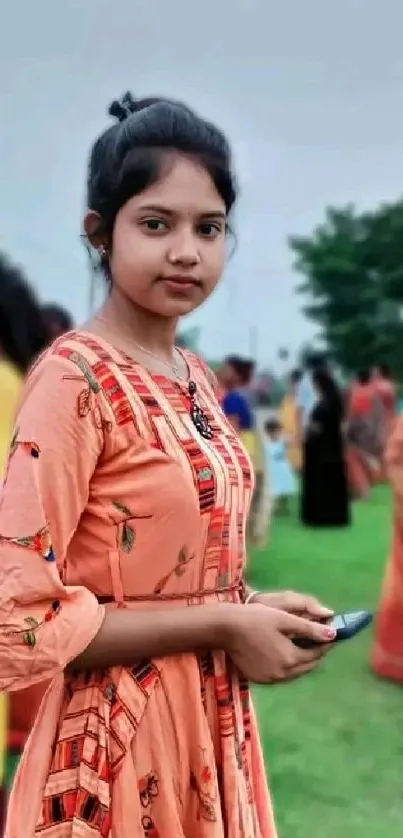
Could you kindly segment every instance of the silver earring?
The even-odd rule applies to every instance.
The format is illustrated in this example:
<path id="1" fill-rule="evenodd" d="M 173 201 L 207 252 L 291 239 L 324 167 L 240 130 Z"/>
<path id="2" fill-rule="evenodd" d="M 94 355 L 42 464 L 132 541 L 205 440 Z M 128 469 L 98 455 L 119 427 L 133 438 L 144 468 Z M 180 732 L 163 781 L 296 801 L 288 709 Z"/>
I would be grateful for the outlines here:
<path id="1" fill-rule="evenodd" d="M 107 250 L 105 246 L 103 245 L 101 245 L 98 249 L 98 253 L 101 260 L 101 261 L 105 259 L 107 256 Z"/>

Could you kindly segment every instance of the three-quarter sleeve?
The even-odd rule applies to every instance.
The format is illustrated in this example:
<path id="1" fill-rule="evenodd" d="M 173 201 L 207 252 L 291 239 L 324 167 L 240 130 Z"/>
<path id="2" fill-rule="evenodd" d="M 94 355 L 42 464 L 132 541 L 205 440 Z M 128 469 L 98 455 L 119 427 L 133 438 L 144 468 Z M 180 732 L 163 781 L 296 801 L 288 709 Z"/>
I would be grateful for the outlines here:
<path id="1" fill-rule="evenodd" d="M 93 594 L 84 587 L 71 587 L 63 584 L 63 571 L 69 544 L 88 502 L 92 478 L 104 446 L 102 415 L 98 389 L 84 366 L 50 353 L 39 362 L 26 383 L 13 437 L 0 500 L 0 689 L 15 690 L 24 688 L 56 676 L 90 644 L 102 624 L 104 611 Z"/>

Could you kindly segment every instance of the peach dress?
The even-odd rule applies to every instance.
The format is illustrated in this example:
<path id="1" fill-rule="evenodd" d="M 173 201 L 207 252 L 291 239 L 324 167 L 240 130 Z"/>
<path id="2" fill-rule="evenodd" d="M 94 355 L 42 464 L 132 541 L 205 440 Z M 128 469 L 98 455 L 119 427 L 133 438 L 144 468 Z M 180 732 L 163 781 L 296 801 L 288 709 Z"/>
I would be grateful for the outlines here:
<path id="1" fill-rule="evenodd" d="M 210 375 L 200 360 L 186 353 L 190 379 L 196 383 L 198 404 L 206 411 L 215 435 L 209 441 L 200 436 L 191 419 L 188 384 L 151 374 L 101 340 L 86 332 L 74 332 L 57 340 L 37 364 L 28 378 L 11 448 L 0 511 L 0 688 L 14 690 L 52 679 L 24 753 L 11 795 L 6 838 L 181 838 L 276 838 L 256 725 L 248 687 L 222 651 L 140 661 L 131 668 L 120 667 L 69 675 L 64 668 L 91 642 L 101 626 L 106 608 L 123 607 L 141 609 L 191 607 L 206 602 L 242 600 L 245 553 L 245 519 L 253 489 L 250 462 L 218 405 Z"/>

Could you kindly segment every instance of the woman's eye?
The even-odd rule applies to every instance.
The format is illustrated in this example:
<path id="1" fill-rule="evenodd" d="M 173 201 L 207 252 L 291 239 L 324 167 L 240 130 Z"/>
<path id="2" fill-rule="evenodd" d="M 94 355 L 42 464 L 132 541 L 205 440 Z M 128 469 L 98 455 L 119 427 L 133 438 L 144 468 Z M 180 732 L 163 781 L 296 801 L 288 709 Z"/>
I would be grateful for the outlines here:
<path id="1" fill-rule="evenodd" d="M 145 228 L 149 231 L 154 232 L 165 232 L 167 229 L 167 224 L 163 220 L 155 218 L 151 218 L 149 219 L 145 219 L 142 223 Z"/>
<path id="2" fill-rule="evenodd" d="M 218 236 L 222 231 L 220 225 L 212 222 L 204 222 L 199 225 L 199 233 L 204 237 L 210 238 L 214 238 Z"/>

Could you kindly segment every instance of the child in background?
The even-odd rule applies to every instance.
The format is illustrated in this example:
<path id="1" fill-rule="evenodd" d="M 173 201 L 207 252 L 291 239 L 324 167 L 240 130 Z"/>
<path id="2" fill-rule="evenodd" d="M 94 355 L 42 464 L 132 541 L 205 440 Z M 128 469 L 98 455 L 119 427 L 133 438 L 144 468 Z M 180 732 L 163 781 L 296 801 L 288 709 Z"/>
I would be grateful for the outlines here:
<path id="1" fill-rule="evenodd" d="M 287 448 L 288 441 L 284 433 L 280 422 L 276 419 L 270 419 L 265 424 L 265 439 L 264 443 L 266 466 L 270 483 L 270 491 L 273 504 L 273 510 L 279 514 L 289 514 L 289 499 L 296 494 L 296 480 L 289 462 Z"/>

